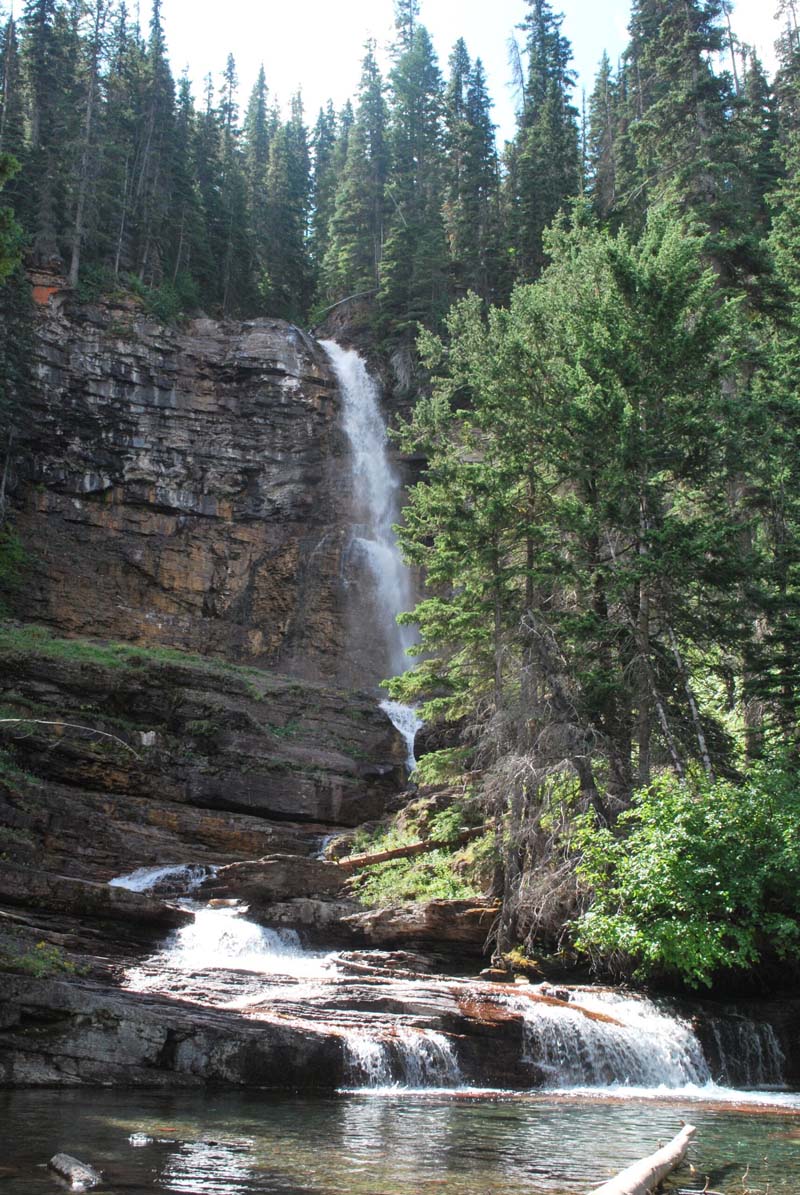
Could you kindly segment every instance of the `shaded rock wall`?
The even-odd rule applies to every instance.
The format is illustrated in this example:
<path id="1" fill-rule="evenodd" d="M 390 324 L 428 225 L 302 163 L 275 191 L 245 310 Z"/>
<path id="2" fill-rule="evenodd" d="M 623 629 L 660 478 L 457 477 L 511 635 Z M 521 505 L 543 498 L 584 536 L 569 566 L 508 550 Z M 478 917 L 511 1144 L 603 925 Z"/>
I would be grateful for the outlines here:
<path id="1" fill-rule="evenodd" d="M 348 486 L 342 470 L 343 439 L 338 428 L 338 394 L 325 357 L 314 341 L 283 321 L 261 320 L 240 324 L 195 320 L 180 330 L 167 329 L 147 318 L 134 303 L 83 305 L 62 292 L 37 312 L 35 375 L 39 383 L 28 431 L 19 447 L 18 528 L 34 564 L 19 615 L 70 635 L 81 634 L 177 647 L 348 684 L 365 683 L 348 672 L 343 613 L 342 554 L 348 538 Z"/>
<path id="2" fill-rule="evenodd" d="M 219 666 L 197 658 L 167 658 L 78 642 L 42 639 L 33 631 L 0 634 L 0 694 L 6 718 L 39 720 L 0 725 L 0 743 L 22 775 L 0 776 L 0 829 L 16 830 L 20 860 L 28 863 L 27 841 L 36 861 L 51 870 L 102 881 L 138 866 L 199 861 L 222 862 L 277 850 L 313 851 L 319 834 L 339 825 L 353 826 L 380 815 L 403 774 L 404 743 L 372 698 L 250 669 Z"/>

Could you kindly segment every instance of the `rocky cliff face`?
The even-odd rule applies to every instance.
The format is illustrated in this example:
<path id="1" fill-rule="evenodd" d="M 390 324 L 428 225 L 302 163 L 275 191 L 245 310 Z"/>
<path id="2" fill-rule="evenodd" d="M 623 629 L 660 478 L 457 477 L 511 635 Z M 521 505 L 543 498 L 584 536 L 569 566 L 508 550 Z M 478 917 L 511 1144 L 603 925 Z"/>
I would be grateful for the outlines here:
<path id="1" fill-rule="evenodd" d="M 35 369 L 38 388 L 26 441 L 20 445 L 19 530 L 33 562 L 21 615 L 67 634 L 86 634 L 199 651 L 309 677 L 359 684 L 363 679 L 348 674 L 343 611 L 342 554 L 347 538 L 347 485 L 342 483 L 342 438 L 338 428 L 338 393 L 319 345 L 291 325 L 270 319 L 236 324 L 197 320 L 180 330 L 169 330 L 147 318 L 133 302 L 86 305 L 62 293 L 54 295 L 38 312 Z"/>

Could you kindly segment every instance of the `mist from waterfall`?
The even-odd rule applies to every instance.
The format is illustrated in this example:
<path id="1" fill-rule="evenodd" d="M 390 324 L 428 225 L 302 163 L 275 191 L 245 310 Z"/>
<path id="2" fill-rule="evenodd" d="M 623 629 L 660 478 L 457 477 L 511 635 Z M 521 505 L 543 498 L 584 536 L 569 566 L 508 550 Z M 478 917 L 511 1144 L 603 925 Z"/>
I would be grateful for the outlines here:
<path id="1" fill-rule="evenodd" d="M 320 342 L 330 360 L 340 388 L 343 407 L 343 427 L 351 449 L 354 524 L 351 548 L 367 571 L 373 585 L 378 628 L 384 642 L 390 672 L 395 675 L 403 673 L 410 663 L 406 651 L 417 639 L 414 628 L 397 625 L 396 616 L 414 606 L 412 576 L 401 557 L 393 527 L 399 521 L 402 483 L 390 460 L 385 422 L 381 411 L 379 389 L 364 360 L 355 350 L 344 348 L 331 340 Z"/>

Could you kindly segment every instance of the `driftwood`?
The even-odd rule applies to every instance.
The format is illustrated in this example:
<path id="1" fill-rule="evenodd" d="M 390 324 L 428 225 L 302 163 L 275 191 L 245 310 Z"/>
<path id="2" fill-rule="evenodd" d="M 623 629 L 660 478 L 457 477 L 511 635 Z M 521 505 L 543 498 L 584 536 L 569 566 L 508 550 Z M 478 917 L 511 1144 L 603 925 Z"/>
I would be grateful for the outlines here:
<path id="1" fill-rule="evenodd" d="M 650 1195 L 668 1175 L 680 1166 L 684 1159 L 690 1143 L 696 1131 L 695 1127 L 686 1125 L 674 1139 L 655 1153 L 633 1164 L 592 1192 L 591 1195 Z"/>
<path id="2" fill-rule="evenodd" d="M 482 826 L 466 830 L 447 840 L 431 840 L 421 841 L 404 846 L 369 854 L 352 855 L 339 860 L 339 865 L 344 871 L 352 872 L 377 864 L 396 859 L 412 857 L 439 849 L 448 849 L 468 843 L 494 828 L 491 823 Z"/>
<path id="3" fill-rule="evenodd" d="M 100 1185 L 103 1181 L 101 1173 L 90 1166 L 67 1154 L 61 1153 L 54 1156 L 48 1164 L 49 1168 L 77 1190 L 85 1190 Z"/>

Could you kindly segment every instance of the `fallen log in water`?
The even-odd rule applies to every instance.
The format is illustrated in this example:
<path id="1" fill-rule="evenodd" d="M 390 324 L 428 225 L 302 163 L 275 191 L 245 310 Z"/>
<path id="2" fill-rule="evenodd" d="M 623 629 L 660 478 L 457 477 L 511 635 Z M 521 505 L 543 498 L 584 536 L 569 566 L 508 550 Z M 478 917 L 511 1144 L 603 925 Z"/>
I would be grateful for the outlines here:
<path id="1" fill-rule="evenodd" d="M 594 1190 L 590 1195 L 650 1195 L 668 1175 L 680 1166 L 684 1159 L 690 1142 L 696 1131 L 694 1126 L 686 1125 L 671 1142 L 653 1154 L 631 1165 L 610 1180 Z"/>
<path id="2" fill-rule="evenodd" d="M 48 1166 L 51 1170 L 77 1190 L 86 1190 L 101 1184 L 103 1180 L 101 1174 L 91 1166 L 67 1154 L 59 1153 L 49 1161 Z"/>

